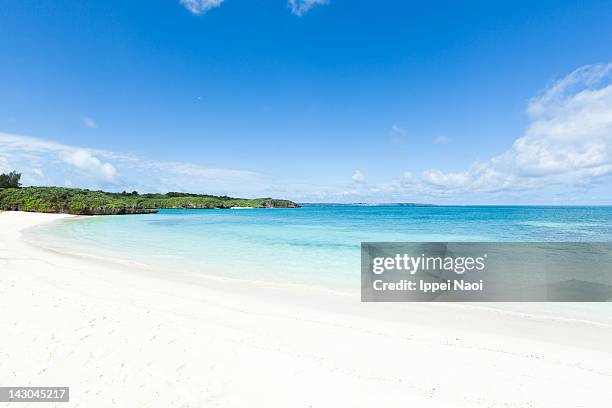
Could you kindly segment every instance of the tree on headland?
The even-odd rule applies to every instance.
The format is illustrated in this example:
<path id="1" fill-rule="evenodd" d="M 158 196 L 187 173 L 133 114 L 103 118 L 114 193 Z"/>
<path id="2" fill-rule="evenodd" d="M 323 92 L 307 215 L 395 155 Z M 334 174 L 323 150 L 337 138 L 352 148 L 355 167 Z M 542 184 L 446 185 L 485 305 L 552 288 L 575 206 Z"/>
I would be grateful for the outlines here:
<path id="1" fill-rule="evenodd" d="M 13 171 L 9 173 L 8 174 L 4 173 L 0 175 L 0 188 L 19 188 L 21 187 L 20 180 L 21 177 L 21 173 L 17 173 L 16 171 Z"/>

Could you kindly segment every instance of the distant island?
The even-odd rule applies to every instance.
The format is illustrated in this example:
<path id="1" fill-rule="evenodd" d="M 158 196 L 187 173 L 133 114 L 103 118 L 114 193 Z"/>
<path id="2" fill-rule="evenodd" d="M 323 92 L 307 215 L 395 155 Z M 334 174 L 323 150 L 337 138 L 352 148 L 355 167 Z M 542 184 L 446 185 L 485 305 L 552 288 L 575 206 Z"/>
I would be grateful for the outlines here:
<path id="1" fill-rule="evenodd" d="M 114 193 L 101 191 L 92 191 L 87 189 L 56 187 L 21 187 L 19 182 L 20 174 L 15 172 L 0 175 L 0 210 L 9 211 L 21 211 L 51 213 L 63 213 L 81 215 L 108 215 L 156 213 L 160 209 L 223 209 L 235 207 L 260 208 L 296 208 L 301 207 L 293 201 L 268 198 L 247 199 L 201 194 L 196 194 L 177 192 L 142 194 L 135 191 L 131 192 Z"/>
<path id="2" fill-rule="evenodd" d="M 338 206 L 352 206 L 375 207 L 429 207 L 433 207 L 438 206 L 434 204 L 422 203 L 359 203 L 335 203 L 331 202 L 329 203 L 301 203 L 302 206 L 331 206 L 329 205 Z"/>

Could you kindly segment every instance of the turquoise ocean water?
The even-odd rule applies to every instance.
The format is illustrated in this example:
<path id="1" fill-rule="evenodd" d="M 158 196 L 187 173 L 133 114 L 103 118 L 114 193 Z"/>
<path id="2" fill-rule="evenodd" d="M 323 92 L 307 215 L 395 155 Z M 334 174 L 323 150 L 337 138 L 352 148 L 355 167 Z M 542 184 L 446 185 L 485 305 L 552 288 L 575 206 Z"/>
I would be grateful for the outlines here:
<path id="1" fill-rule="evenodd" d="M 295 209 L 168 210 L 150 215 L 108 216 L 63 220 L 42 226 L 29 233 L 43 239 L 46 245 L 59 250 L 134 261 L 159 267 L 178 273 L 206 273 L 243 279 L 308 284 L 359 287 L 360 243 L 364 241 L 511 241 L 515 242 L 540 241 L 612 242 L 612 207 L 494 207 L 488 206 L 444 207 L 313 205 Z"/>

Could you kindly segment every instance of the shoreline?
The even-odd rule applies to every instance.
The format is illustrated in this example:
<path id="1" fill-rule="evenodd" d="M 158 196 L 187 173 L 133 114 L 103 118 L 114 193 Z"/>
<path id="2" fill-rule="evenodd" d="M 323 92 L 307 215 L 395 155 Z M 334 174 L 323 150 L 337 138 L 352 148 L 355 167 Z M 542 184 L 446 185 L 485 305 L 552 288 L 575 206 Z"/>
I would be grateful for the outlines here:
<path id="1" fill-rule="evenodd" d="M 81 262 L 91 262 L 111 268 L 129 268 L 131 273 L 148 274 L 148 277 L 157 277 L 162 279 L 177 280 L 187 283 L 206 286 L 206 283 L 217 282 L 221 285 L 231 286 L 236 285 L 248 287 L 256 287 L 280 290 L 290 290 L 319 293 L 328 293 L 334 296 L 353 296 L 357 297 L 361 296 L 359 291 L 347 286 L 330 288 L 320 284 L 310 284 L 268 280 L 264 279 L 254 279 L 240 278 L 218 274 L 213 271 L 199 271 L 188 270 L 184 273 L 178 274 L 168 272 L 166 267 L 120 257 L 110 257 L 83 251 L 69 253 L 67 248 L 49 246 L 42 242 L 40 237 L 31 230 L 41 225 L 39 224 L 26 228 L 20 232 L 23 241 L 34 248 L 64 257 L 73 258 Z M 69 218 L 73 219 L 97 217 L 92 216 L 68 215 L 53 221 Z"/>
<path id="2" fill-rule="evenodd" d="M 70 253 L 67 248 L 47 245 L 43 240 L 50 238 L 38 236 L 34 230 L 47 222 L 22 229 L 21 236 L 24 241 L 35 248 L 43 250 L 57 255 L 73 258 L 83 262 L 92 262 L 109 267 L 128 268 L 129 272 L 143 274 L 148 277 L 156 277 L 161 279 L 176 280 L 186 283 L 206 287 L 212 285 L 218 289 L 230 292 L 235 290 L 237 285 L 247 291 L 252 288 L 269 289 L 277 291 L 292 291 L 301 296 L 309 293 L 336 296 L 352 297 L 360 301 L 360 291 L 353 286 L 343 285 L 326 285 L 320 282 L 302 283 L 261 279 L 229 276 L 216 269 L 194 271 L 186 268 L 182 273 L 167 272 L 167 267 L 121 257 L 111 257 L 84 251 Z M 567 305 L 574 309 L 586 304 L 593 304 L 605 307 L 606 303 L 600 302 L 565 303 L 561 302 L 540 303 L 526 302 L 498 302 L 494 303 L 484 302 L 448 302 L 431 302 L 429 307 L 439 307 L 475 309 L 535 320 L 544 320 L 574 323 L 612 328 L 612 314 L 604 322 L 603 315 L 587 317 L 579 314 L 567 315 L 568 309 L 559 310 L 558 306 Z M 62 214 L 52 221 L 88 219 L 102 216 L 89 216 Z M 551 310 L 544 310 L 543 305 L 549 305 Z M 612 303 L 610 307 L 609 311 L 612 313 Z"/>
<path id="3" fill-rule="evenodd" d="M 361 304 L 358 297 L 283 286 L 270 287 L 251 281 L 228 284 L 227 280 L 199 279 L 197 283 L 182 280 L 171 274 L 144 273 L 131 265 L 115 265 L 47 251 L 23 240 L 23 230 L 67 215 L 2 212 L 0 216 L 0 307 L 11 312 L 0 315 L 0 324 L 11 329 L 11 335 L 0 338 L 0 381 L 5 385 L 70 385 L 72 405 L 89 407 L 128 406 L 308 406 L 404 406 L 411 402 L 418 406 L 521 407 L 608 406 L 612 400 L 606 387 L 612 376 L 612 332 L 609 325 L 552 318 L 474 306 L 435 304 Z M 572 389 L 581 389 L 585 392 L 578 396 Z"/>

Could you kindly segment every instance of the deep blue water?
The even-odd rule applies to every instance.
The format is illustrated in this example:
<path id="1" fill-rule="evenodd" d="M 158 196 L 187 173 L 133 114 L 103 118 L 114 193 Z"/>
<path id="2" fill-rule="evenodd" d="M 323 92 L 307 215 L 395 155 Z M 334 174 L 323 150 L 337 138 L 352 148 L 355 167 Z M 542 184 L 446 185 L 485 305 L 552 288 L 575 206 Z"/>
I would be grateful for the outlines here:
<path id="1" fill-rule="evenodd" d="M 153 264 L 182 273 L 210 273 L 242 278 L 305 283 L 340 284 L 358 284 L 360 259 L 359 250 L 361 241 L 555 241 L 612 242 L 612 207 L 498 207 L 485 206 L 451 207 L 351 206 L 308 206 L 298 209 L 168 210 L 151 215 L 97 217 L 63 220 L 40 228 L 32 233 L 42 235 L 53 247 Z"/>

